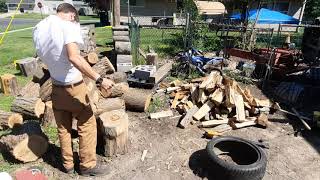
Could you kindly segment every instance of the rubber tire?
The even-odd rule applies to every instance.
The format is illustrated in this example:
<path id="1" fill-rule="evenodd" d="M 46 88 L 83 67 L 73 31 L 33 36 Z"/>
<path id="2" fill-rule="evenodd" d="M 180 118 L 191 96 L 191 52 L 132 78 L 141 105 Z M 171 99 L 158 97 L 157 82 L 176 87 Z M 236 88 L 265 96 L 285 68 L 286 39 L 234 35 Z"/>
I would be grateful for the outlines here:
<path id="1" fill-rule="evenodd" d="M 214 173 L 218 173 L 219 179 L 229 180 L 258 180 L 262 179 L 265 173 L 266 169 L 267 161 L 265 153 L 261 149 L 261 148 L 251 142 L 237 137 L 226 136 L 224 137 L 218 137 L 211 140 L 207 145 L 206 149 L 209 156 L 212 162 Z M 237 144 L 241 144 L 246 146 L 251 149 L 255 152 L 257 156 L 257 160 L 253 163 L 246 165 L 237 165 L 225 162 L 225 161 L 219 158 L 217 154 L 213 150 L 216 145 L 225 142 L 229 142 L 224 146 L 231 146 L 232 150 L 238 151 L 243 156 L 249 157 L 251 154 L 246 153 L 241 151 L 245 150 L 235 146 Z"/>

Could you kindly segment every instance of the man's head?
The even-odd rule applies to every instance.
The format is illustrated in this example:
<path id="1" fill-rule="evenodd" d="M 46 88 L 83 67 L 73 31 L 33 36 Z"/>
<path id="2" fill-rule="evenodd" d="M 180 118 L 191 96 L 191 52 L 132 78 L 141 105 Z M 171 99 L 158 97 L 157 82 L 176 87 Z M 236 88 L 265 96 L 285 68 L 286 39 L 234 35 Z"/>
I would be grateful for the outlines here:
<path id="1" fill-rule="evenodd" d="M 60 4 L 57 8 L 57 15 L 63 19 L 68 21 L 75 22 L 79 22 L 79 16 L 77 10 L 76 11 L 75 7 L 68 3 L 64 3 Z"/>

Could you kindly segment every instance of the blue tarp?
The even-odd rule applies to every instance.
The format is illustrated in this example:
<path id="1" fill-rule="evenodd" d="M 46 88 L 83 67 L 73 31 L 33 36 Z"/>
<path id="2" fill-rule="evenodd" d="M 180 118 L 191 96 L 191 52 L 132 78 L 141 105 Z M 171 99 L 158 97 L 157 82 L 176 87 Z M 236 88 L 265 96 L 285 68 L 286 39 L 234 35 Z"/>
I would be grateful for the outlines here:
<path id="1" fill-rule="evenodd" d="M 270 9 L 261 8 L 259 14 L 259 15 L 257 23 L 260 24 L 298 24 L 299 22 L 299 20 L 288 15 L 281 13 L 277 11 L 269 10 Z M 250 21 L 254 21 L 256 18 L 258 11 L 257 9 L 253 9 L 255 10 L 250 10 L 248 14 L 248 20 Z M 232 19 L 241 19 L 241 13 L 236 13 L 229 17 Z"/>

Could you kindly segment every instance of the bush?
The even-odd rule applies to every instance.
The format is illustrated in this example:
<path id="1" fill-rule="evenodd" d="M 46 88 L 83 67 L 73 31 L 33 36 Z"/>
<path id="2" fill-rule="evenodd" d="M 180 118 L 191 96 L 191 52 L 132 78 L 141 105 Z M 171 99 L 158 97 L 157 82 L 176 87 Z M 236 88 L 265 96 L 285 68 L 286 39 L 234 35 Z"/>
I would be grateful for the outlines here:
<path id="1" fill-rule="evenodd" d="M 7 9 L 6 0 L 0 0 L 0 12 L 7 12 Z"/>

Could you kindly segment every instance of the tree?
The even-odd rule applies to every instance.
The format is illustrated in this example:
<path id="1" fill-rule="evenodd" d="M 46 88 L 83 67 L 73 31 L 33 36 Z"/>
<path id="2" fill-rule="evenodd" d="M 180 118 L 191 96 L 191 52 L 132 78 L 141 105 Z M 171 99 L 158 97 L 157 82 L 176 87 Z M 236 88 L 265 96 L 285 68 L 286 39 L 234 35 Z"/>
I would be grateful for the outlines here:
<path id="1" fill-rule="evenodd" d="M 6 0 L 0 0 L 0 12 L 7 12 L 7 9 Z"/>
<path id="2" fill-rule="evenodd" d="M 318 0 L 307 0 L 305 9 L 304 14 L 304 20 L 314 20 L 315 18 L 320 17 L 320 1 Z"/>

